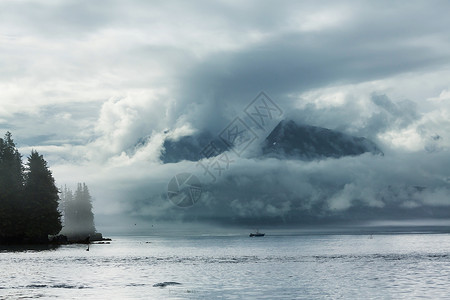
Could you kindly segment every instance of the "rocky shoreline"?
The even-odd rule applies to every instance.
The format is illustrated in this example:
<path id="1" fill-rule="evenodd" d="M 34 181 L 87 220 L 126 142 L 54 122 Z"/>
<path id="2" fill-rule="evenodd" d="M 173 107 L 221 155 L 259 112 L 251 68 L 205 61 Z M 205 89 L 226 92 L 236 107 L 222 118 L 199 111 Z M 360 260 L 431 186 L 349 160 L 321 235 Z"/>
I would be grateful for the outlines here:
<path id="1" fill-rule="evenodd" d="M 104 238 L 102 234 L 100 233 L 96 233 L 92 235 L 88 235 L 87 237 L 78 235 L 74 236 L 58 235 L 49 240 L 49 243 L 54 244 L 60 245 L 75 244 L 90 244 L 94 243 L 99 244 L 105 244 L 112 241 L 112 239 L 108 238 Z"/>
<path id="2" fill-rule="evenodd" d="M 109 238 L 104 238 L 101 233 L 94 233 L 96 234 L 85 236 L 79 236 L 81 235 L 73 236 L 68 236 L 60 234 L 55 236 L 47 237 L 30 238 L 24 237 L 14 237 L 0 238 L 0 245 L 12 246 L 17 245 L 58 245 L 81 244 L 108 244 L 113 240 Z"/>

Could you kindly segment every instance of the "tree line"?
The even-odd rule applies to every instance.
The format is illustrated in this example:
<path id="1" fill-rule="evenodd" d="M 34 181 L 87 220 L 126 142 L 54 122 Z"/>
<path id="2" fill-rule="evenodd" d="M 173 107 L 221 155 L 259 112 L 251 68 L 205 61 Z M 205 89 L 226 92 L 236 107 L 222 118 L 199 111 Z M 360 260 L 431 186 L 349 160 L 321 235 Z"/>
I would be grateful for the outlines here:
<path id="1" fill-rule="evenodd" d="M 54 179 L 45 159 L 36 151 L 33 149 L 24 166 L 22 162 L 22 156 L 19 152 L 13 140 L 10 132 L 6 132 L 4 138 L 0 138 L 0 243 L 44 242 L 48 241 L 48 235 L 55 235 L 59 233 L 62 227 L 61 220 L 61 215 L 58 209 L 59 192 Z"/>
<path id="2" fill-rule="evenodd" d="M 49 235 L 59 235 L 57 241 L 82 241 L 87 238 L 102 239 L 101 233 L 96 233 L 92 208 L 92 198 L 86 183 L 78 183 L 75 192 L 65 186 L 61 191 L 56 187 L 54 179 L 45 159 L 36 151 L 32 151 L 24 165 L 22 161 L 22 157 L 13 141 L 11 133 L 7 132 L 4 137 L 0 139 L 0 243 L 47 243 Z"/>
<path id="3" fill-rule="evenodd" d="M 96 233 L 94 222 L 94 215 L 92 211 L 92 198 L 86 183 L 78 183 L 77 188 L 74 192 L 65 185 L 61 190 L 61 210 L 63 213 L 63 222 L 64 226 L 61 233 L 72 240 L 81 240 L 89 236 L 93 237 Z"/>

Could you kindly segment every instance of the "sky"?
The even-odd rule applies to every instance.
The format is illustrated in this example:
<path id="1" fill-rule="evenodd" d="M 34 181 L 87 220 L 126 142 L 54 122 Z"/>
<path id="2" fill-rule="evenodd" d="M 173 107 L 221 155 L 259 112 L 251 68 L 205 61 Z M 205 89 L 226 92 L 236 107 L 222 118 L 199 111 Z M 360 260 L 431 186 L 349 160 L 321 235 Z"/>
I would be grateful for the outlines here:
<path id="1" fill-rule="evenodd" d="M 131 230 L 136 226 L 144 230 L 155 224 L 209 224 L 224 227 L 236 225 L 268 227 L 278 225 L 297 227 L 340 220 L 350 223 L 364 220 L 433 219 L 442 221 L 450 218 L 450 138 L 450 26 L 449 1 L 144 1 L 0 0 L 0 130 L 10 130 L 24 157 L 36 148 L 46 158 L 58 185 L 74 186 L 78 182 L 86 182 L 93 196 L 97 227 Z M 214 183 L 201 181 L 202 193 L 197 203 L 188 208 L 177 207 L 167 197 L 168 182 L 177 174 L 198 172 L 197 162 L 161 163 L 160 156 L 165 138 L 175 139 L 205 131 L 218 134 L 236 118 L 245 116 L 245 108 L 263 91 L 284 112 L 280 119 L 292 119 L 298 123 L 323 127 L 371 139 L 383 150 L 384 156 L 365 155 L 308 162 L 295 160 L 253 159 L 245 156 L 235 157 L 233 164 Z"/>

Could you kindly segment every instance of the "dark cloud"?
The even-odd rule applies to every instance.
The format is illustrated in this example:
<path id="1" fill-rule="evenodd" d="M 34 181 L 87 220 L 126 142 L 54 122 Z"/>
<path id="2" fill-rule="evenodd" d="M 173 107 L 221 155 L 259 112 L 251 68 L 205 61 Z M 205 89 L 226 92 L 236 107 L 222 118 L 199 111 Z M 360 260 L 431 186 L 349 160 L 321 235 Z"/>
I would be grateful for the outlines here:
<path id="1" fill-rule="evenodd" d="M 346 220 L 445 217 L 449 192 L 448 153 L 450 137 L 448 82 L 449 50 L 449 3 L 445 1 L 378 2 L 330 1 L 320 2 L 278 1 L 195 1 L 191 2 L 143 1 L 2 1 L 0 5 L 0 87 L 1 91 L 0 122 L 2 130 L 12 129 L 24 152 L 36 148 L 48 157 L 58 181 L 69 184 L 86 180 L 96 199 L 96 209 L 104 215 L 123 215 L 126 220 L 137 217 L 149 220 L 217 222 L 223 224 L 300 224 Z M 196 170 L 195 163 L 181 162 L 163 165 L 159 159 L 167 131 L 174 140 L 206 131 L 216 137 L 234 117 L 245 117 L 244 108 L 263 90 L 282 108 L 285 117 L 300 124 L 324 127 L 355 136 L 363 136 L 376 142 L 386 155 L 382 157 L 370 155 L 306 162 L 289 160 L 241 158 L 216 184 L 205 184 L 202 200 L 191 209 L 179 210 L 166 199 L 167 184 L 172 176 L 182 171 Z"/>
<path id="2" fill-rule="evenodd" d="M 260 90 L 265 89 L 276 95 L 304 91 L 321 86 L 340 83 L 356 83 L 416 70 L 420 68 L 440 65 L 448 60 L 449 56 L 445 53 L 440 54 L 428 49 L 426 45 L 393 45 L 386 43 L 382 40 L 368 40 L 361 43 L 380 43 L 377 47 L 367 47 L 352 43 L 354 37 L 345 35 L 327 34 L 320 36 L 296 33 L 274 38 L 248 48 L 238 53 L 221 53 L 209 58 L 208 61 L 202 62 L 196 71 L 189 73 L 189 77 L 193 79 L 193 86 L 205 86 L 215 91 L 215 95 L 223 97 L 244 94 L 248 91 Z"/>
<path id="3" fill-rule="evenodd" d="M 160 193 L 150 198 L 127 202 L 129 213 L 143 219 L 159 221 L 201 221 L 232 225 L 240 224 L 257 225 L 280 224 L 288 225 L 303 224 L 318 224 L 322 222 L 384 220 L 418 218 L 448 218 L 449 214 L 445 212 L 450 204 L 446 198 L 450 190 L 445 164 L 449 163 L 447 154 L 428 155 L 425 162 L 422 155 L 402 155 L 386 157 L 374 157 L 369 154 L 361 156 L 310 162 L 271 159 L 254 161 L 241 160 L 217 182 L 212 184 L 204 183 L 202 200 L 189 209 L 181 209 L 171 204 L 164 194 L 164 188 L 160 189 Z M 438 163 L 444 163 L 439 168 Z"/>
<path id="4" fill-rule="evenodd" d="M 356 84 L 411 72 L 424 72 L 431 68 L 440 68 L 449 61 L 448 51 L 442 51 L 441 39 L 446 39 L 445 20 L 438 18 L 430 22 L 428 18 L 437 11 L 424 8 L 423 4 L 392 8 L 388 13 L 385 4 L 368 4 L 367 8 L 357 4 L 354 8 L 345 7 L 351 16 L 345 23 L 318 31 L 285 30 L 253 43 L 238 51 L 221 51 L 207 56 L 192 67 L 187 69 L 182 77 L 183 87 L 178 97 L 189 104 L 196 103 L 200 108 L 190 121 L 202 128 L 228 122 L 230 114 L 236 113 L 237 107 L 242 107 L 255 96 L 255 91 L 264 90 L 279 101 L 289 111 L 292 106 L 292 100 L 287 95 L 302 93 L 319 87 L 347 84 Z M 415 109 L 404 102 L 398 109 Z M 255 21 L 252 25 L 259 29 L 259 22 Z M 448 4 L 440 2 L 441 8 Z M 254 15 L 259 15 L 257 7 Z M 444 43 L 444 48 L 448 49 L 448 45 Z M 272 19 L 270 13 L 267 18 Z"/>

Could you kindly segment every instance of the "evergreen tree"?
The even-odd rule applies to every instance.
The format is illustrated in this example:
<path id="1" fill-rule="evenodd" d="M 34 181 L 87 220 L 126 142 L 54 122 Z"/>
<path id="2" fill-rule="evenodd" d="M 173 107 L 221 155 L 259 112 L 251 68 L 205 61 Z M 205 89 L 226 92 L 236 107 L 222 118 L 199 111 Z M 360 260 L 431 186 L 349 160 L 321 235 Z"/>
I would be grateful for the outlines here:
<path id="1" fill-rule="evenodd" d="M 74 236 L 77 229 L 76 227 L 77 221 L 77 213 L 78 215 L 76 204 L 72 190 L 65 186 L 64 190 L 62 192 L 61 196 L 61 200 L 62 204 L 61 205 L 63 216 L 64 221 L 64 225 L 61 233 L 67 236 Z"/>
<path id="2" fill-rule="evenodd" d="M 78 183 L 77 188 L 74 193 L 69 189 L 65 188 L 62 194 L 62 203 L 64 219 L 64 227 L 61 233 L 72 239 L 82 240 L 91 235 L 95 234 L 96 231 L 94 223 L 94 216 L 92 210 L 92 198 L 86 183 Z"/>
<path id="3" fill-rule="evenodd" d="M 73 199 L 73 194 L 71 190 L 65 185 L 64 184 L 64 188 L 61 187 L 60 203 L 59 207 L 59 211 L 62 212 L 62 219 L 61 217 L 62 224 L 66 224 L 66 212 L 70 210 L 69 208 L 72 203 Z M 71 219 L 69 216 L 69 220 Z"/>
<path id="4" fill-rule="evenodd" d="M 34 150 L 28 158 L 26 173 L 22 163 L 22 158 L 13 140 L 10 132 L 6 132 L 4 139 L 0 139 L 0 243 L 42 242 L 48 242 L 48 234 L 56 234 L 61 230 L 60 215 L 58 208 L 58 190 L 55 185 L 53 177 L 44 158 Z"/>
<path id="5" fill-rule="evenodd" d="M 25 178 L 25 189 L 24 193 L 27 200 L 26 208 L 28 225 L 26 231 L 26 235 L 33 238 L 46 239 L 49 234 L 57 234 L 61 229 L 60 214 L 58 210 L 58 190 L 51 172 L 48 168 L 47 163 L 39 153 L 33 150 L 31 154 L 28 158 L 27 171 Z"/>
<path id="6" fill-rule="evenodd" d="M 4 139 L 0 139 L 0 239 L 8 239 L 24 235 L 23 234 L 24 225 L 23 206 L 23 194 L 24 172 L 22 164 L 21 156 L 15 145 L 10 132 L 6 132 Z"/>
<path id="7" fill-rule="evenodd" d="M 80 222 L 84 224 L 85 226 L 84 230 L 89 234 L 91 234 L 95 233 L 94 216 L 92 210 L 92 198 L 90 194 L 89 190 L 86 184 L 82 182 L 81 189 L 81 197 L 78 203 L 79 203 L 79 210 Z"/>

